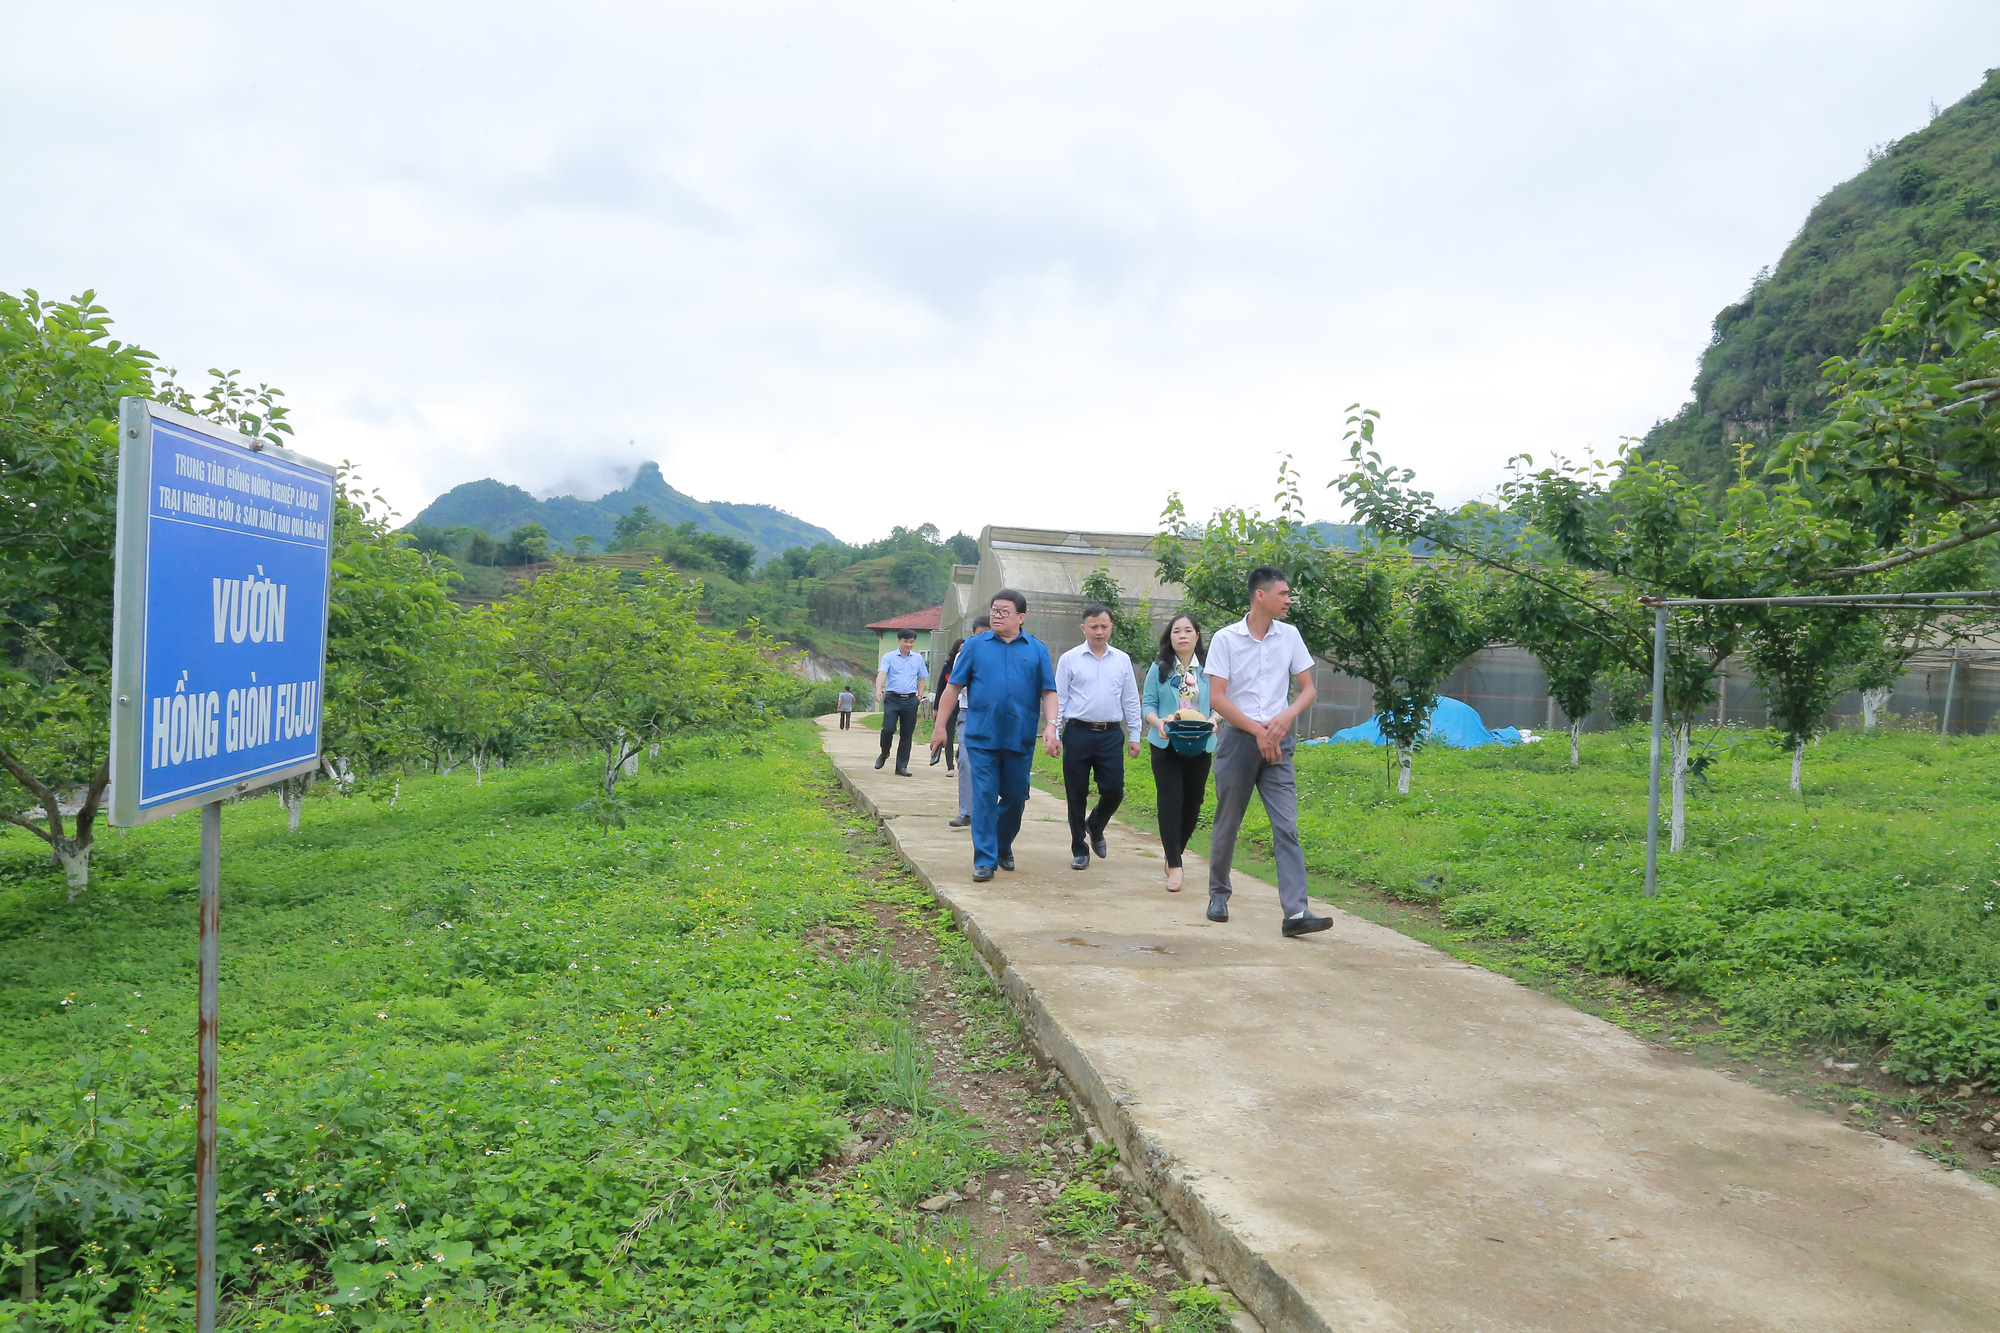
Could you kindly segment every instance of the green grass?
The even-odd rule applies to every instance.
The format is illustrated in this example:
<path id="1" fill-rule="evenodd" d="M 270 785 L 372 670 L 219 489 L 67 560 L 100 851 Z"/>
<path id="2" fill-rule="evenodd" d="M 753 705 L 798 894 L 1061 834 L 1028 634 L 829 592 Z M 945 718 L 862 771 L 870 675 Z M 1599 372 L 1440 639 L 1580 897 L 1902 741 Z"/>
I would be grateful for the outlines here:
<path id="1" fill-rule="evenodd" d="M 1807 752 L 1804 796 L 1788 791 L 1789 757 L 1759 732 L 1726 731 L 1705 779 L 1691 783 L 1688 849 L 1661 858 L 1659 896 L 1642 897 L 1647 748 L 1644 730 L 1584 737 L 1583 766 L 1572 772 L 1561 739 L 1518 748 L 1426 749 L 1417 757 L 1412 794 L 1401 798 L 1385 782 L 1382 750 L 1358 745 L 1305 747 L 1298 756 L 1302 834 L 1316 892 L 1479 961 L 1537 979 L 1590 973 L 1651 983 L 1680 998 L 1680 1018 L 1707 1010 L 1723 1038 L 1742 1047 L 1804 1048 L 1883 1064 L 1914 1083 L 2000 1078 L 2000 845 L 1993 796 L 2000 783 L 2000 739 L 1836 732 Z M 1152 782 L 1132 764 L 1124 818 L 1148 827 L 1153 819 Z M 1268 825 L 1253 801 L 1240 864 L 1268 858 Z M 1643 1027 L 1663 1010 L 1638 1003 L 1613 1016 Z"/>
<path id="2" fill-rule="evenodd" d="M 1031 1298 L 900 1209 L 916 1191 L 984 1165 L 976 1135 L 938 1106 L 905 1014 L 909 980 L 882 962 L 836 963 L 801 938 L 818 926 L 878 930 L 861 904 L 912 893 L 860 878 L 811 723 L 788 723 L 761 754 L 701 760 L 620 787 L 632 808 L 623 832 L 606 833 L 578 809 L 592 778 L 571 766 L 514 768 L 475 790 L 468 776 L 406 778 L 396 805 L 316 794 L 296 836 L 273 799 L 224 808 L 220 1258 L 228 1323 L 251 1329 L 541 1328 L 856 1329 L 922 1316 L 935 1328 L 1035 1327 Z M 48 1177 L 97 1206 L 42 1195 L 42 1327 L 168 1330 L 190 1325 L 196 817 L 105 837 L 89 892 L 73 906 L 25 837 L 0 838 L 0 1110 L 7 1125 L 0 1205 L 34 1159 L 70 1150 Z M 814 1175 L 849 1135 L 849 1111 L 890 1105 L 914 1112 L 918 1130 L 836 1187 Z M 0 1223 L 0 1284 L 17 1284 L 19 1229 Z M 16 1305 L 0 1303 L 0 1330 L 26 1326 Z"/>

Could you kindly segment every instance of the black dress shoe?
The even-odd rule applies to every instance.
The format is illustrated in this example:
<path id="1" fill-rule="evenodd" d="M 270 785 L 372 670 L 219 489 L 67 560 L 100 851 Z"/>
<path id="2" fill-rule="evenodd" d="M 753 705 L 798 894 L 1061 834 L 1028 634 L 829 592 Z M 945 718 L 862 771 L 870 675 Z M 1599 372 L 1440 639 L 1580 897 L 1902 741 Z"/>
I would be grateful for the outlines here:
<path id="1" fill-rule="evenodd" d="M 1090 838 L 1090 849 L 1100 859 L 1108 859 L 1108 846 L 1105 838 L 1101 834 Z"/>
<path id="2" fill-rule="evenodd" d="M 1285 937 L 1290 938 L 1329 929 L 1333 923 L 1330 917 L 1316 916 L 1309 912 L 1302 917 L 1286 919 L 1282 925 L 1282 932 Z"/>
<path id="3" fill-rule="evenodd" d="M 1089 868 L 1091 859 L 1088 852 L 1075 854 L 1072 859 L 1072 870 L 1085 870 Z"/>
<path id="4" fill-rule="evenodd" d="M 1015 871 L 1015 860 L 1012 853 L 1004 853 L 999 856 L 998 863 L 1000 869 L 1010 872 Z"/>
<path id="5" fill-rule="evenodd" d="M 913 777 L 912 772 L 906 768 L 897 768 L 894 775 L 906 777 Z"/>
<path id="6" fill-rule="evenodd" d="M 959 828 L 964 828 L 969 827 L 970 821 L 969 815 L 960 815 L 955 817 L 948 822 L 948 827 Z"/>
<path id="7" fill-rule="evenodd" d="M 876 770 L 883 768 L 888 758 L 886 751 L 876 759 L 874 766 Z"/>
<path id="8" fill-rule="evenodd" d="M 973 882 L 982 883 L 990 881 L 994 876 L 994 868 L 990 866 L 976 865 L 973 870 L 972 876 Z"/>
<path id="9" fill-rule="evenodd" d="M 1209 920 L 1217 923 L 1228 922 L 1229 916 L 1227 898 L 1217 895 L 1211 894 L 1206 915 Z"/>

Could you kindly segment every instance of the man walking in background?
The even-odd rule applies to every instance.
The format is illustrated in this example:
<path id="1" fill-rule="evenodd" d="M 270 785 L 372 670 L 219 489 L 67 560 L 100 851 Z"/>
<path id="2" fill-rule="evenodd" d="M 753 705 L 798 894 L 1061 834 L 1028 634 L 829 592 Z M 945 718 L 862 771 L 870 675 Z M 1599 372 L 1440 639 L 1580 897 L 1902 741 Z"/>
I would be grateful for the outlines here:
<path id="1" fill-rule="evenodd" d="M 937 708 L 931 748 L 935 754 L 946 742 L 944 722 L 963 691 L 972 689 L 962 732 L 961 760 L 971 777 L 973 796 L 970 810 L 975 882 L 991 881 L 995 868 L 1014 871 L 1013 845 L 1020 826 L 1029 783 L 1038 718 L 1044 722 L 1043 739 L 1049 755 L 1059 752 L 1054 671 L 1045 645 L 1021 630 L 1028 602 L 1020 592 L 1004 588 L 994 596 L 989 609 L 992 632 L 969 639 L 961 649 Z"/>
<path id="2" fill-rule="evenodd" d="M 882 725 L 879 754 L 874 766 L 879 770 L 884 766 L 898 730 L 900 734 L 895 774 L 910 777 L 909 763 L 922 688 L 927 675 L 927 667 L 923 658 L 914 652 L 916 631 L 906 628 L 898 631 L 898 649 L 881 657 L 874 688 L 882 704 Z"/>
<path id="3" fill-rule="evenodd" d="M 849 730 L 855 701 L 854 695 L 850 689 L 843 686 L 837 697 L 837 708 L 839 715 L 839 730 Z"/>
<path id="4" fill-rule="evenodd" d="M 1245 618 L 1220 630 L 1211 641 L 1206 667 L 1212 709 L 1222 717 L 1212 768 L 1216 797 L 1210 848 L 1210 921 L 1227 922 L 1231 892 L 1230 871 L 1235 841 L 1253 789 L 1259 794 L 1269 819 L 1283 915 L 1282 934 L 1293 937 L 1328 929 L 1332 920 L 1309 912 L 1306 871 L 1297 826 L 1297 802 L 1291 725 L 1316 697 L 1311 655 L 1297 630 L 1285 623 L 1291 600 L 1286 574 L 1263 565 L 1248 574 L 1250 609 Z M 1298 695 L 1287 705 L 1288 687 L 1296 682 Z"/>
<path id="5" fill-rule="evenodd" d="M 1108 608 L 1094 602 L 1083 609 L 1082 627 L 1084 642 L 1064 653 L 1055 670 L 1064 783 L 1072 842 L 1072 869 L 1088 869 L 1092 852 L 1101 859 L 1109 856 L 1105 830 L 1123 800 L 1125 757 L 1139 754 L 1141 727 L 1140 699 L 1130 656 L 1109 643 L 1114 624 Z M 1092 774 L 1096 777 L 1098 804 L 1086 815 Z"/>

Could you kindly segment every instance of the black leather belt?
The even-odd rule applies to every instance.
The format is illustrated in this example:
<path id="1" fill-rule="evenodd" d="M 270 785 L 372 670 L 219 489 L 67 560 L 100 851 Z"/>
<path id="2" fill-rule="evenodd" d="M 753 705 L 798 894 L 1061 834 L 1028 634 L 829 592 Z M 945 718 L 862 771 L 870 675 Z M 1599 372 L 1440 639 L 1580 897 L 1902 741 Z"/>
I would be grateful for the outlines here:
<path id="1" fill-rule="evenodd" d="M 1122 725 L 1117 722 L 1100 722 L 1071 719 L 1065 725 L 1070 726 L 1081 727 L 1096 731 L 1103 731 L 1112 729 Z"/>
<path id="2" fill-rule="evenodd" d="M 899 698 L 907 698 L 916 697 L 916 692 L 907 692 L 885 691 L 886 697 Z"/>

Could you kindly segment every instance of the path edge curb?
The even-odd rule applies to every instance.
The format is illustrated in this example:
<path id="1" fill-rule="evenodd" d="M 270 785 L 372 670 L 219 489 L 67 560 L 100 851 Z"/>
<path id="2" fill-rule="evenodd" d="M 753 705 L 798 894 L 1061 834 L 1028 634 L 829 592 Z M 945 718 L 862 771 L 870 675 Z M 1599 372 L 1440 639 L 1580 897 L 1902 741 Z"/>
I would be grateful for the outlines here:
<path id="1" fill-rule="evenodd" d="M 1176 1158 L 1158 1147 L 1135 1122 L 1122 1095 L 1112 1093 L 1091 1063 L 965 906 L 939 887 L 925 868 L 905 847 L 895 827 L 896 817 L 886 816 L 830 753 L 826 758 L 848 797 L 885 832 L 894 851 L 970 942 L 1003 995 L 1016 1010 L 1037 1053 L 1065 1079 L 1098 1127 L 1112 1139 L 1121 1160 L 1145 1192 L 1192 1241 L 1238 1301 L 1271 1333 L 1334 1333 L 1331 1327 L 1290 1282 L 1236 1234 L 1227 1222 L 1211 1209 L 1175 1170 Z"/>

